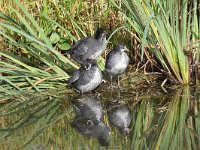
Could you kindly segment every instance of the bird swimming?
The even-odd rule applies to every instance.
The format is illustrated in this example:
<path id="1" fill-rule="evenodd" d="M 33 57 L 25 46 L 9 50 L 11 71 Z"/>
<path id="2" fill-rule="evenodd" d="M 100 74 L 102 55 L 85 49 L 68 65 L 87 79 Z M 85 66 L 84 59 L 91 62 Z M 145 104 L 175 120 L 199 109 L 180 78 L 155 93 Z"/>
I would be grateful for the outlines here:
<path id="1" fill-rule="evenodd" d="M 72 46 L 68 52 L 73 59 L 77 62 L 81 64 L 82 63 L 87 59 L 95 59 L 102 54 L 102 53 L 106 48 L 107 45 L 106 34 L 103 28 L 98 28 L 95 33 L 94 36 L 91 36 L 85 37 L 80 40 L 73 45 Z"/>
<path id="2" fill-rule="evenodd" d="M 116 45 L 108 54 L 106 60 L 105 68 L 107 73 L 110 75 L 111 83 L 111 87 L 112 85 L 112 78 L 113 76 L 117 76 L 118 80 L 117 81 L 118 87 L 120 87 L 119 79 L 119 75 L 123 74 L 126 70 L 128 66 L 129 62 L 129 58 L 126 52 L 127 51 L 129 51 L 125 45 L 124 43 L 120 43 Z"/>
<path id="3" fill-rule="evenodd" d="M 87 60 L 86 59 L 82 65 L 81 63 L 81 67 L 73 73 L 73 75 L 69 78 L 68 82 L 69 86 L 70 86 L 76 89 L 78 92 L 83 93 L 89 92 L 94 90 L 102 81 L 102 75 L 101 71 L 98 66 L 96 62 L 96 60 L 88 59 Z"/>

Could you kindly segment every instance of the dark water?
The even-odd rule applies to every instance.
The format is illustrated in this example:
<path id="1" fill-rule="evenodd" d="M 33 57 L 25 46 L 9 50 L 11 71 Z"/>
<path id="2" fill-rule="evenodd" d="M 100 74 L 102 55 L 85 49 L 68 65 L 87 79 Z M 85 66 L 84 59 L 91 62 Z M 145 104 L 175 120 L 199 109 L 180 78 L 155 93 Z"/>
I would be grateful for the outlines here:
<path id="1" fill-rule="evenodd" d="M 67 92 L 66 90 L 59 90 L 51 92 L 47 92 L 35 94 L 25 94 L 11 98 L 0 104 L 0 150 L 15 150 L 20 149 L 39 150 L 93 149 L 169 149 L 200 149 L 200 126 L 199 105 L 200 96 L 199 88 L 179 87 L 170 89 L 165 93 L 160 90 L 153 87 L 138 91 L 126 90 L 121 91 L 115 90 L 112 91 L 104 87 L 100 93 L 98 92 L 81 96 L 77 94 Z"/>

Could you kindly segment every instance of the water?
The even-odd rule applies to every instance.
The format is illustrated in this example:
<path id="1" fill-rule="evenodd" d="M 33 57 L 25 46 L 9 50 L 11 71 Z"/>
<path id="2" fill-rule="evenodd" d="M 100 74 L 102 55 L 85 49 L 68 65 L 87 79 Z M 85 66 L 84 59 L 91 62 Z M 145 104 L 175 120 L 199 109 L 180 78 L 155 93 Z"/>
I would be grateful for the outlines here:
<path id="1" fill-rule="evenodd" d="M 25 94 L 1 101 L 0 110 L 0 150 L 15 150 L 19 149 L 40 150 L 92 149 L 161 149 L 200 149 L 200 127 L 199 104 L 200 96 L 199 88 L 188 88 L 190 87 L 180 88 L 180 87 L 169 89 L 167 93 L 163 93 L 161 89 L 157 89 L 153 87 L 147 87 L 146 89 L 138 91 L 134 91 L 130 89 L 124 90 L 121 92 L 115 90 L 112 92 L 104 87 L 94 94 L 87 95 L 85 100 L 81 102 L 79 95 L 64 90 L 50 91 L 39 94 Z M 113 108 L 121 109 L 121 106 L 126 106 L 127 112 L 130 112 L 130 124 L 128 128 L 130 132 L 124 132 L 112 124 L 109 113 Z M 108 107 L 112 101 L 114 108 Z M 82 113 L 79 114 L 80 109 L 77 107 L 81 107 Z M 90 101 L 91 96 L 94 100 Z M 101 94 L 97 94 L 100 90 Z M 57 94 L 52 94 L 53 91 Z"/>

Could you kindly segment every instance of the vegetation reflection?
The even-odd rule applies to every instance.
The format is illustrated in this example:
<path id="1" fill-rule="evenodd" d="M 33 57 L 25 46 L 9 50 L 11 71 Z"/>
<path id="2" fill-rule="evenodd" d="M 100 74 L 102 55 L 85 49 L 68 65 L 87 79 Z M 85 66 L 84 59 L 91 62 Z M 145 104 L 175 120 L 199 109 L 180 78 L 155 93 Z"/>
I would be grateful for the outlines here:
<path id="1" fill-rule="evenodd" d="M 128 100 L 123 100 L 121 95 L 120 100 L 112 102 L 112 109 L 110 109 L 110 95 L 92 95 L 74 96 L 64 90 L 59 90 L 59 95 L 51 96 L 46 93 L 35 95 L 29 94 L 25 94 L 22 96 L 6 102 L 0 107 L 1 121 L 0 137 L 1 141 L 1 145 L 0 149 L 34 149 L 38 148 L 57 149 L 88 149 L 86 148 L 96 149 L 102 146 L 108 146 L 109 148 L 122 149 L 175 149 L 179 148 L 184 149 L 196 149 L 200 148 L 199 141 L 200 128 L 199 109 L 198 89 L 192 88 L 181 88 L 178 90 L 173 92 L 172 96 L 168 95 L 164 96 L 154 97 L 150 96 L 149 98 L 141 97 L 135 101 L 133 95 L 129 95 Z M 124 130 L 114 123 L 117 119 L 110 118 L 119 115 L 116 111 L 120 111 L 123 116 L 126 111 L 126 125 L 124 125 L 125 130 Z M 111 113 L 113 108 L 114 115 Z M 66 97 L 66 92 L 69 97 Z"/>

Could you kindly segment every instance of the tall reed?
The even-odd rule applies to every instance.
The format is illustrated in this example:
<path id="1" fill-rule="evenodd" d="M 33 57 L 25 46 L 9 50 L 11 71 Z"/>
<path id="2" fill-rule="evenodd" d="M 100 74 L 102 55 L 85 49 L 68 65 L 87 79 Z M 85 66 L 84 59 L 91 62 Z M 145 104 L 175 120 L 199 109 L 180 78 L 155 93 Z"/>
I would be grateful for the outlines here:
<path id="1" fill-rule="evenodd" d="M 135 1 L 127 0 L 117 2 L 112 0 L 112 4 L 120 10 L 122 14 L 126 19 L 129 26 L 128 28 L 134 28 L 138 35 L 141 41 L 142 46 L 141 51 L 141 59 L 143 59 L 144 51 L 149 50 L 158 60 L 162 67 L 158 67 L 170 80 L 176 83 L 185 84 L 190 84 L 191 63 L 191 59 L 196 58 L 196 64 L 199 58 L 199 46 L 195 47 L 195 43 L 199 42 L 197 40 L 199 36 L 199 27 L 197 19 L 198 18 L 197 7 L 197 1 L 189 1 L 185 0 L 173 1 L 175 0 L 164 1 L 160 0 L 156 1 L 144 0 Z M 186 55 L 187 51 L 195 50 L 195 53 L 192 53 L 192 58 Z"/>

